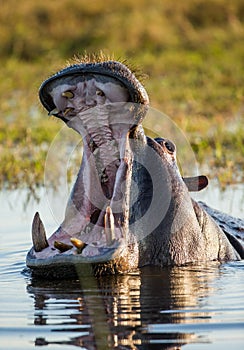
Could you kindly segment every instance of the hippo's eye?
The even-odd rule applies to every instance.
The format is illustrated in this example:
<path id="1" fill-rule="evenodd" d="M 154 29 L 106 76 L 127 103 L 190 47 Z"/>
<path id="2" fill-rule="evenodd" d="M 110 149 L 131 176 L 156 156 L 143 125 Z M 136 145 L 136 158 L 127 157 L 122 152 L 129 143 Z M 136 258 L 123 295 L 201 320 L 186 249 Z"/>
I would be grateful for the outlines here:
<path id="1" fill-rule="evenodd" d="M 97 89 L 96 91 L 96 95 L 99 96 L 105 96 L 105 93 L 101 90 Z"/>
<path id="2" fill-rule="evenodd" d="M 165 146 L 167 150 L 170 154 L 173 154 L 176 148 L 173 142 L 172 142 L 168 140 L 167 139 L 164 143 Z"/>

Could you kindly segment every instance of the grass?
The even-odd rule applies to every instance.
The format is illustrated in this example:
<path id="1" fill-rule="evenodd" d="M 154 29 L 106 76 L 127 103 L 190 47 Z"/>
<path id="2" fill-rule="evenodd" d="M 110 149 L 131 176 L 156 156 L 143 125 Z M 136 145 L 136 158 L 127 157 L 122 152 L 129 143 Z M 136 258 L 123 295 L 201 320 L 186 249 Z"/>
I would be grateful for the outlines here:
<path id="1" fill-rule="evenodd" d="M 125 0 L 115 3 L 111 0 L 106 1 L 94 0 L 87 5 L 87 1 L 82 0 L 75 2 L 68 0 L 53 1 L 10 0 L 1 4 L 0 23 L 0 150 L 0 187 L 28 186 L 32 188 L 43 185 L 43 174 L 47 152 L 52 141 L 62 124 L 56 121 L 48 119 L 38 100 L 38 89 L 41 82 L 64 65 L 67 59 L 78 53 L 97 51 L 101 49 L 118 57 L 126 58 L 141 69 L 149 77 L 143 82 L 149 94 L 152 106 L 169 115 L 178 126 L 186 135 L 192 146 L 198 161 L 210 177 L 217 177 L 223 185 L 243 180 L 244 156 L 243 97 L 244 87 L 243 81 L 244 71 L 244 5 L 242 0 L 191 0 L 175 3 L 169 0 L 148 2 L 144 0 L 131 1 Z M 159 132 L 165 136 L 159 125 Z"/>

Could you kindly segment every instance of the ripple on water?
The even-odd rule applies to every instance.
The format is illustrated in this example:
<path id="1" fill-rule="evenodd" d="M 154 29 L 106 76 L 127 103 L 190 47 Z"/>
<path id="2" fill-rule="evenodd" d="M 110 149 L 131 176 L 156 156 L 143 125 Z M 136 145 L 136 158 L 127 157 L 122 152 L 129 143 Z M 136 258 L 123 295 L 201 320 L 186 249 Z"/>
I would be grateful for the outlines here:
<path id="1" fill-rule="evenodd" d="M 236 350 L 243 349 L 244 308 L 243 304 L 244 262 L 233 262 L 221 265 L 215 264 L 168 269 L 147 268 L 124 276 L 109 276 L 98 280 L 90 276 L 81 276 L 80 280 L 68 281 L 39 281 L 22 274 L 25 264 L 25 257 L 30 245 L 30 227 L 33 215 L 37 209 L 45 213 L 47 203 L 32 203 L 24 214 L 20 195 L 15 207 L 17 211 L 5 206 L 2 212 L 5 233 L 1 235 L 0 260 L 1 285 L 0 292 L 0 344 L 3 349 L 32 349 L 36 346 L 48 347 L 48 349 L 70 349 L 76 347 L 87 349 L 171 349 L 182 346 L 182 349 L 228 350 L 232 348 Z M 46 226 L 52 226 L 51 216 L 46 222 Z M 16 194 L 12 199 L 16 200 Z"/>

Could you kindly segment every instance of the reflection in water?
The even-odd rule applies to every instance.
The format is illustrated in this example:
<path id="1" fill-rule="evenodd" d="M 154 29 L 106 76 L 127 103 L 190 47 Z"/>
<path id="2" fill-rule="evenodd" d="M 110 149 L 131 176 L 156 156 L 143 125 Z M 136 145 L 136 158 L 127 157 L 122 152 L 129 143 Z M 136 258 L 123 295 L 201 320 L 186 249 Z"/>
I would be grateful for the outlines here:
<path id="1" fill-rule="evenodd" d="M 189 325 L 204 322 L 211 322 L 213 313 L 209 311 L 202 311 L 201 306 L 207 296 L 213 291 L 211 286 L 218 277 L 220 273 L 218 266 L 214 264 L 207 267 L 187 267 L 163 269 L 152 267 L 146 267 L 132 274 L 120 276 L 107 276 L 99 279 L 95 279 L 87 266 L 85 271 L 79 271 L 81 276 L 80 281 L 40 281 L 32 280 L 27 289 L 29 294 L 34 297 L 34 322 L 36 326 L 42 326 L 46 327 L 45 337 L 36 337 L 34 341 L 36 345 L 63 344 L 76 346 L 88 349 L 179 349 L 185 344 L 195 342 L 199 343 L 209 341 L 199 337 L 189 328 L 182 331 L 179 325 Z"/>
<path id="2" fill-rule="evenodd" d="M 0 271 L 1 279 L 0 302 L 0 349 L 33 349 L 35 343 L 37 348 L 46 349 L 111 349 L 175 349 L 180 348 L 190 350 L 202 349 L 243 350 L 244 309 L 243 300 L 244 270 L 244 261 L 232 262 L 219 266 L 198 267 L 188 267 L 169 269 L 145 268 L 133 274 L 124 276 L 109 276 L 100 280 L 89 277 L 89 273 L 83 272 L 80 281 L 51 282 L 30 280 L 29 274 L 24 279 L 20 272 L 24 269 L 26 253 L 31 246 L 30 235 L 30 224 L 36 210 L 40 211 L 44 217 L 49 232 L 53 231 L 57 225 L 53 220 L 42 194 L 40 204 L 30 202 L 26 212 L 23 212 L 23 204 L 26 198 L 26 191 L 0 192 L 2 238 L 0 246 Z M 220 194 L 217 190 L 203 193 L 206 198 L 201 199 L 226 212 L 231 201 L 231 214 L 243 217 L 243 185 L 237 188 L 230 185 L 227 192 Z M 55 206 L 61 211 L 63 207 L 61 200 L 56 196 Z M 23 290 L 26 282 L 28 294 Z M 211 203 L 214 198 L 215 204 Z"/>

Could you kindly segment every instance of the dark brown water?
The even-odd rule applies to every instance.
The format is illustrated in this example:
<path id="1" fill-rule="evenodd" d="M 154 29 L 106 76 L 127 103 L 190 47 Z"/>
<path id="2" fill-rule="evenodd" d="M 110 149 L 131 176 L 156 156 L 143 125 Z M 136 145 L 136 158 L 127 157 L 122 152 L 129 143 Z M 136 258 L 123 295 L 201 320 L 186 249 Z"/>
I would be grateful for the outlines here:
<path id="1" fill-rule="evenodd" d="M 31 221 L 36 209 L 40 210 L 49 234 L 57 227 L 56 216 L 52 216 L 44 194 L 39 204 L 32 201 L 25 207 L 26 191 L 4 192 L 0 194 L 1 207 L 0 234 L 1 241 L 0 252 L 0 269 L 1 277 L 0 300 L 0 349 L 33 349 L 37 347 L 51 349 L 70 349 L 76 347 L 83 349 L 205 349 L 223 350 L 233 349 L 244 349 L 244 291 L 244 262 L 232 262 L 221 266 L 211 263 L 204 266 L 195 266 L 170 269 L 146 268 L 124 276 L 111 276 L 98 280 L 93 278 L 88 269 L 80 272 L 80 279 L 76 281 L 45 282 L 33 280 L 22 272 L 25 267 L 25 256 L 31 245 L 30 236 Z M 203 193 L 201 198 L 214 206 L 232 214 L 243 217 L 243 186 L 232 188 L 225 193 L 220 193 L 217 188 L 208 193 Z M 64 209 L 64 203 L 55 196 L 55 206 Z"/>

